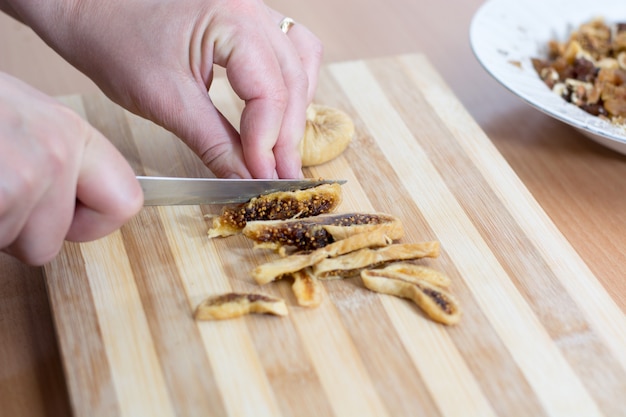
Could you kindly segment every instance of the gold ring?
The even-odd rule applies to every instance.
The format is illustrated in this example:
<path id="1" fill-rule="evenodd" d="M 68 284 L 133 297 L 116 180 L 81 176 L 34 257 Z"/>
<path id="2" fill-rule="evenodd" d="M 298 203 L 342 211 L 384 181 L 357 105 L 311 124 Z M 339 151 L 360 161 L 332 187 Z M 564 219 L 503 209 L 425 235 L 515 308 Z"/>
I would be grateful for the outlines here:
<path id="1" fill-rule="evenodd" d="M 295 23 L 295 21 L 288 17 L 284 17 L 279 24 L 280 29 L 283 33 L 287 34 L 287 33 Z"/>

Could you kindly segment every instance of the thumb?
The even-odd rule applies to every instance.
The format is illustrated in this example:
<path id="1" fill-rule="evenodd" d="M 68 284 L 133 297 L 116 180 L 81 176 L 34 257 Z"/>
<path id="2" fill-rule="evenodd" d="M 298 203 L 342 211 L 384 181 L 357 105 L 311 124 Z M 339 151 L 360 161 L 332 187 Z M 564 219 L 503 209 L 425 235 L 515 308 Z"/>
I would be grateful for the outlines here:
<path id="1" fill-rule="evenodd" d="M 120 227 L 140 210 L 143 204 L 143 198 L 142 191 L 129 164 L 113 145 L 97 131 L 93 130 L 92 135 L 86 144 L 78 177 L 76 194 L 77 202 L 73 220 L 66 237 L 69 241 L 88 241 L 103 237 L 116 230 Z"/>

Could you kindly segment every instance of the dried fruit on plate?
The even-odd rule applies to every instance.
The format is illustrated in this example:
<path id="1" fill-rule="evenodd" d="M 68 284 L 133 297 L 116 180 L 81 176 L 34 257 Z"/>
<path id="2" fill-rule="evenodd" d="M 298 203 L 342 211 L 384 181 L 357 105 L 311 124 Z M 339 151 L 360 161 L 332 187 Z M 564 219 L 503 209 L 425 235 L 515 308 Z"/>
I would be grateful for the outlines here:
<path id="1" fill-rule="evenodd" d="M 617 124 L 626 124 L 626 23 L 609 24 L 599 18 L 583 24 L 564 42 L 553 40 L 548 43 L 549 52 L 547 58 L 532 58 L 534 68 L 546 85 L 565 100 L 574 104 L 588 113 L 605 119 Z"/>

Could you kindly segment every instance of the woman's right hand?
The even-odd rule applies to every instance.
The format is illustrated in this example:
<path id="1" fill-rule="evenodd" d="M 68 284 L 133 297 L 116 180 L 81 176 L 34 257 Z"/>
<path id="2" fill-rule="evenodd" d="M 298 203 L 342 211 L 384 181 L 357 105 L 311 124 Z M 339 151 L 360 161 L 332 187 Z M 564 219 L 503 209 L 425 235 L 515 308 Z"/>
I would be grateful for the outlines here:
<path id="1" fill-rule="evenodd" d="M 128 163 L 112 144 L 78 115 L 62 104 L 7 74 L 0 73 L 0 249 L 29 264 L 41 265 L 51 260 L 60 250 L 64 240 L 81 241 L 93 240 L 111 233 L 139 211 L 143 202 L 142 192 Z"/>

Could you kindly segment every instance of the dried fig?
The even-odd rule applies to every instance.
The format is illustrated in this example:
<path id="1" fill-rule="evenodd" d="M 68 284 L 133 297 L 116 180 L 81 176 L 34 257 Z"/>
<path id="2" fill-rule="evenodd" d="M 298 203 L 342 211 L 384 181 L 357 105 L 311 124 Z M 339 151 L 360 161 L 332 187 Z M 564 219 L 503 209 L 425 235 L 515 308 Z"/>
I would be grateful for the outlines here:
<path id="1" fill-rule="evenodd" d="M 321 164 L 335 158 L 343 152 L 351 141 L 354 134 L 354 124 L 351 118 L 344 112 L 338 109 L 327 106 L 312 104 L 307 108 L 306 117 L 306 124 L 305 131 L 300 146 L 300 151 L 302 159 L 302 165 L 306 167 Z"/>

